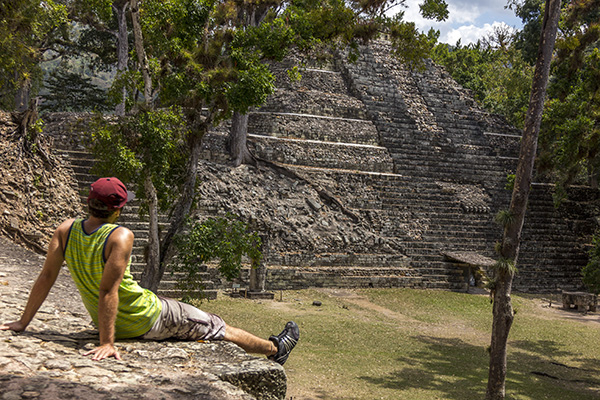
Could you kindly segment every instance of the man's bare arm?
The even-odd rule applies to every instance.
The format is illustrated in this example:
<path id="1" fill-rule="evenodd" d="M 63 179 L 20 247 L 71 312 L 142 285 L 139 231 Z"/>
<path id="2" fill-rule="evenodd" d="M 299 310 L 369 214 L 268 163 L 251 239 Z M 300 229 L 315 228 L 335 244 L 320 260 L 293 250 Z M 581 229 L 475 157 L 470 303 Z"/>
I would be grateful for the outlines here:
<path id="1" fill-rule="evenodd" d="M 60 269 L 64 261 L 64 246 L 73 220 L 71 219 L 62 223 L 56 230 L 50 242 L 47 255 L 42 270 L 32 288 L 24 311 L 19 321 L 16 321 L 0 325 L 0 330 L 11 330 L 19 332 L 25 330 L 45 300 L 50 290 L 54 284 L 60 271 Z"/>
<path id="2" fill-rule="evenodd" d="M 101 360 L 105 358 L 113 356 L 118 359 L 122 359 L 114 346 L 115 332 L 115 323 L 119 301 L 118 294 L 119 286 L 121 282 L 130 257 L 133 244 L 133 233 L 128 229 L 121 227 L 112 233 L 108 240 L 106 253 L 107 257 L 99 289 L 98 319 L 100 340 L 100 346 L 84 355 L 94 354 L 92 360 Z"/>

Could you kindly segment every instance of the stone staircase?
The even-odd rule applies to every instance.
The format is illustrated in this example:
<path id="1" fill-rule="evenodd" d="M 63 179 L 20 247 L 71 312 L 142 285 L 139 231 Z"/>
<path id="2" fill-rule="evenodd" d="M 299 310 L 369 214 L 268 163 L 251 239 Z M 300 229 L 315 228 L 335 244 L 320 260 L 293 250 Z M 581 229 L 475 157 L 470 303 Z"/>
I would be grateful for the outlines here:
<path id="1" fill-rule="evenodd" d="M 294 180 L 273 171 L 229 167 L 224 145 L 229 125 L 218 126 L 205 137 L 200 177 L 199 219 L 231 212 L 240 215 L 259 230 L 266 243 L 263 250 L 267 270 L 266 287 L 271 290 L 317 287 L 409 287 L 463 290 L 465 286 L 464 270 L 442 254 L 451 251 L 467 251 L 494 258 L 494 244 L 501 239 L 502 229 L 493 222 L 498 211 L 508 207 L 511 193 L 505 189 L 507 175 L 515 171 L 520 133 L 479 109 L 470 96 L 440 69 L 430 64 L 424 71 L 409 71 L 390 57 L 387 45 L 382 42 L 361 50 L 361 58 L 351 65 L 341 54 L 329 65 L 302 69 L 302 81 L 291 83 L 285 70 L 294 65 L 294 59 L 272 67 L 279 87 L 264 106 L 249 113 L 249 147 L 258 157 L 281 164 L 302 179 Z M 590 224 L 589 218 L 574 216 L 566 217 L 552 206 L 551 186 L 534 183 L 524 229 L 515 289 L 542 292 L 580 289 L 579 270 L 588 261 L 582 243 L 573 230 L 573 224 Z M 78 145 L 71 135 L 56 140 L 71 160 L 82 189 L 89 187 L 91 159 L 85 152 L 73 151 Z M 140 275 L 146 225 L 138 219 L 135 203 L 122 222 L 137 234 L 133 272 Z M 211 289 L 231 287 L 216 275 L 213 267 L 204 272 Z M 323 189 L 342 205 L 329 204 L 316 193 Z M 167 275 L 162 290 L 173 295 L 174 282 Z M 248 271 L 244 269 L 240 282 L 246 283 Z"/>

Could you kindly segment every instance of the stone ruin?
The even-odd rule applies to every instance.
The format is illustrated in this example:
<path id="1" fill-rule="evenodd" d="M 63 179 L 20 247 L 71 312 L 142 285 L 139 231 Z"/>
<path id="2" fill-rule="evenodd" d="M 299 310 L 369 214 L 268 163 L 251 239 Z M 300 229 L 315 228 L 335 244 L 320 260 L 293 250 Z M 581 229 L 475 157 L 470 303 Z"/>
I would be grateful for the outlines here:
<path id="1" fill-rule="evenodd" d="M 225 123 L 205 136 L 199 178 L 199 219 L 234 212 L 250 223 L 263 239 L 265 290 L 301 289 L 311 287 L 400 287 L 466 290 L 473 283 L 472 274 L 490 267 L 495 245 L 503 233 L 493 220 L 498 211 L 509 207 L 510 191 L 506 189 L 507 175 L 516 171 L 520 132 L 478 106 L 468 91 L 460 87 L 442 68 L 429 63 L 424 71 L 410 71 L 390 56 L 390 46 L 382 42 L 362 48 L 358 62 L 349 63 L 344 53 L 336 54 L 327 65 L 301 66 L 302 80 L 291 83 L 286 71 L 301 61 L 293 56 L 272 68 L 278 85 L 263 107 L 249 112 L 249 146 L 255 155 L 295 172 L 296 179 L 267 168 L 233 167 L 224 149 L 229 126 Z M 550 292 L 581 289 L 580 268 L 587 263 L 586 244 L 597 223 L 588 203 L 597 200 L 597 194 L 586 188 L 576 188 L 570 201 L 561 210 L 553 207 L 551 183 L 533 182 L 514 287 L 519 291 Z M 88 172 L 94 160 L 82 143 L 81 114 L 47 114 L 45 133 L 54 137 L 56 147 L 70 163 L 83 193 L 94 179 Z M 146 224 L 138 219 L 136 205 L 128 208 L 125 222 L 136 234 L 134 272 L 140 273 L 143 265 L 142 249 L 145 244 Z M 208 265 L 204 273 L 207 290 L 232 287 Z M 174 281 L 167 273 L 160 291 L 173 295 Z M 249 272 L 245 268 L 238 283 L 247 285 Z"/>

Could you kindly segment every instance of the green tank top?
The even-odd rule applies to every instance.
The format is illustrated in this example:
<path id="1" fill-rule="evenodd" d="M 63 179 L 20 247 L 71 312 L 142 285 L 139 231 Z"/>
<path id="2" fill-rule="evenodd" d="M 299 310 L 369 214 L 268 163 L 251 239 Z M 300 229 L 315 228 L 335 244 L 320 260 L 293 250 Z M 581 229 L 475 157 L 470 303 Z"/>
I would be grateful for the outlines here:
<path id="1" fill-rule="evenodd" d="M 98 325 L 98 315 L 99 287 L 105 263 L 105 250 L 108 237 L 120 226 L 113 224 L 104 224 L 91 233 L 84 232 L 83 219 L 76 219 L 70 229 L 65 250 L 65 260 L 85 306 L 95 324 Z M 133 278 L 130 272 L 131 259 L 127 266 L 118 290 L 119 302 L 115 325 L 115 336 L 120 339 L 140 336 L 149 331 L 160 314 L 162 306 L 158 297 L 152 292 L 139 286 Z"/>

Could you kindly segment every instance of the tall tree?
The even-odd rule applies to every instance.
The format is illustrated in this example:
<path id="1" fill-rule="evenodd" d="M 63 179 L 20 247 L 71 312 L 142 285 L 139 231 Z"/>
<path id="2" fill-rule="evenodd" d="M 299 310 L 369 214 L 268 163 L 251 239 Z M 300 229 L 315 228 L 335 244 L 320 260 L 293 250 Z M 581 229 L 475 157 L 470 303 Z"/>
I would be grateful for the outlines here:
<path id="1" fill-rule="evenodd" d="M 557 56 L 552 69 L 552 78 L 548 90 L 550 99 L 544 116 L 540 138 L 541 151 L 539 165 L 541 170 L 552 171 L 556 179 L 555 201 L 559 202 L 566 197 L 566 189 L 574 182 L 590 185 L 597 189 L 600 173 L 600 0 L 592 1 L 574 1 L 565 8 L 560 28 L 561 32 L 557 40 Z"/>
<path id="2" fill-rule="evenodd" d="M 22 111 L 28 108 L 30 95 L 38 88 L 42 77 L 40 65 L 45 55 L 52 50 L 56 53 L 62 51 L 63 41 L 68 37 L 67 16 L 66 6 L 51 0 L 2 0 L 0 4 L 0 66 L 0 105 L 3 109 Z"/>
<path id="3" fill-rule="evenodd" d="M 95 110 L 98 111 L 108 111 L 108 105 L 106 99 L 106 92 L 92 83 L 92 79 L 67 70 L 63 68 L 58 68 L 50 73 L 45 81 L 44 86 L 49 93 L 43 96 L 43 102 L 40 108 L 43 111 L 71 111 L 75 112 Z"/>
<path id="4" fill-rule="evenodd" d="M 117 75 L 113 90 L 114 95 L 115 111 L 116 115 L 124 115 L 126 110 L 127 90 L 124 77 L 128 69 L 129 53 L 129 46 L 127 17 L 129 8 L 129 0 L 68 0 L 69 13 L 72 19 L 78 23 L 82 28 L 76 41 L 72 46 L 72 55 L 79 55 L 93 54 L 96 58 L 93 66 L 101 70 L 110 70 L 116 66 Z"/>
<path id="5" fill-rule="evenodd" d="M 547 84 L 560 14 L 560 0 L 547 0 L 545 8 L 543 24 L 539 45 L 538 55 L 533 80 L 530 101 L 521 142 L 519 158 L 510 207 L 503 220 L 504 232 L 500 250 L 500 259 L 496 265 L 495 284 L 493 292 L 493 321 L 488 382 L 486 394 L 486 400 L 505 399 L 505 384 L 507 365 L 507 341 L 514 317 L 511 299 L 512 284 L 518 257 L 522 229 L 532 180 L 534 163 L 536 157 L 538 136 L 543 112 Z"/>

